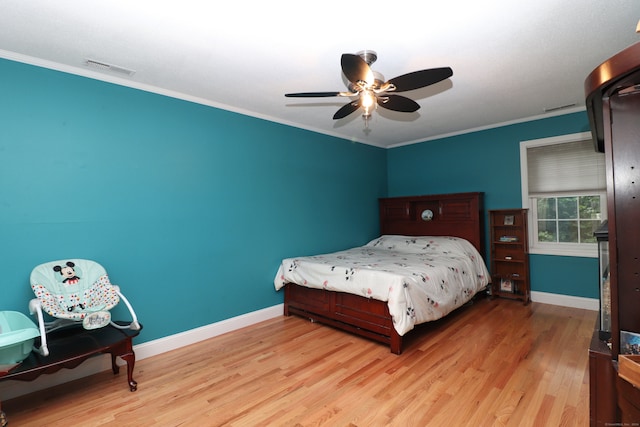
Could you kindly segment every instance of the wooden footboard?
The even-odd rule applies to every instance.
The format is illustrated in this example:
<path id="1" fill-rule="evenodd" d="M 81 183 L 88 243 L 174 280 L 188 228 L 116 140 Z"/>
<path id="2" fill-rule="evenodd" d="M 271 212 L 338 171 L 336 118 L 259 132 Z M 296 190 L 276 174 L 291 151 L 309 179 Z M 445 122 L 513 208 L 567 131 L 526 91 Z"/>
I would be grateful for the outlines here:
<path id="1" fill-rule="evenodd" d="M 287 316 L 294 314 L 356 334 L 389 345 L 392 353 L 400 354 L 402 350 L 402 338 L 394 328 L 387 303 L 377 300 L 341 292 L 328 291 L 320 289 L 309 288 L 289 283 L 285 286 L 284 313 Z"/>

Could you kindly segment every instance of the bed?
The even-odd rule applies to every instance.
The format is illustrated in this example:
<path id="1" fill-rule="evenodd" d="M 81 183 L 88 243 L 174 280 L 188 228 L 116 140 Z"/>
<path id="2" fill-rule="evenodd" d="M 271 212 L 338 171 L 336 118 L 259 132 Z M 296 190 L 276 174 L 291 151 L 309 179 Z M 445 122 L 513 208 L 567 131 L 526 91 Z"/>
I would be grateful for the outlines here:
<path id="1" fill-rule="evenodd" d="M 401 354 L 403 337 L 417 325 L 439 319 L 464 305 L 487 287 L 490 279 L 484 260 L 483 235 L 484 226 L 482 200 L 482 192 L 385 198 L 379 200 L 380 222 L 380 236 L 362 246 L 329 254 L 283 259 L 274 280 L 275 289 L 284 289 L 284 312 L 286 316 L 296 314 L 389 345 L 391 352 Z"/>

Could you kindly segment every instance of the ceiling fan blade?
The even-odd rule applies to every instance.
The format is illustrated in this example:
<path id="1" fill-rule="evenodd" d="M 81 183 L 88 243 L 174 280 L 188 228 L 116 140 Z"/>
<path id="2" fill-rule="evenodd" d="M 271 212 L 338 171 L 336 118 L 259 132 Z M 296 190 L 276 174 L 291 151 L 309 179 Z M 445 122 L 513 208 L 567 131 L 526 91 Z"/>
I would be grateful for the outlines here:
<path id="1" fill-rule="evenodd" d="M 426 69 L 405 74 L 389 80 L 386 84 L 392 84 L 396 87 L 395 92 L 409 91 L 431 85 L 446 79 L 452 76 L 454 71 L 449 67 L 444 67 L 442 68 Z"/>
<path id="2" fill-rule="evenodd" d="M 346 104 L 342 107 L 334 114 L 333 119 L 336 120 L 343 118 L 349 115 L 355 111 L 361 106 L 359 98 L 358 100 Z"/>
<path id="3" fill-rule="evenodd" d="M 373 72 L 369 66 L 360 56 L 352 54 L 343 54 L 341 58 L 341 64 L 343 72 L 349 81 L 355 83 L 359 81 L 363 81 L 372 86 L 375 80 Z"/>
<path id="4" fill-rule="evenodd" d="M 421 107 L 416 102 L 408 98 L 403 96 L 390 94 L 387 94 L 382 96 L 378 97 L 378 105 L 387 109 L 395 111 L 404 112 L 413 112 L 417 111 Z"/>
<path id="5" fill-rule="evenodd" d="M 302 93 L 291 93 L 285 94 L 285 97 L 329 97 L 340 96 L 342 92 L 304 92 Z"/>

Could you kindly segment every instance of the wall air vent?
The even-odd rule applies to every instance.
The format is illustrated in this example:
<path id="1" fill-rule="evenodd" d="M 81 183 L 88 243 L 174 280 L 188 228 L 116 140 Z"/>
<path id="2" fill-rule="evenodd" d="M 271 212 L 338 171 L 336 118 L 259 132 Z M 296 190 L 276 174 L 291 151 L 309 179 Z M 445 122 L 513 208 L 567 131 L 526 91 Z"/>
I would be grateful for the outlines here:
<path id="1" fill-rule="evenodd" d="M 85 60 L 85 65 L 90 68 L 96 69 L 102 71 L 108 71 L 129 76 L 132 76 L 136 71 L 129 69 L 111 64 L 106 63 L 90 59 Z"/>

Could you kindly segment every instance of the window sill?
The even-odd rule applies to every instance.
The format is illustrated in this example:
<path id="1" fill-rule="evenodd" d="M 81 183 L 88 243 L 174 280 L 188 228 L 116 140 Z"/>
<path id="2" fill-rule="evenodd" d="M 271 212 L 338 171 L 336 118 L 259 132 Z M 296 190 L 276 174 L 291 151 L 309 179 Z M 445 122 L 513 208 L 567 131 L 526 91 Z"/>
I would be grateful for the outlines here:
<path id="1" fill-rule="evenodd" d="M 581 257 L 598 258 L 597 248 L 593 249 L 584 249 L 562 248 L 552 248 L 530 247 L 529 250 L 529 254 L 551 255 L 554 256 L 562 256 Z"/>

